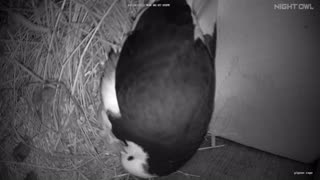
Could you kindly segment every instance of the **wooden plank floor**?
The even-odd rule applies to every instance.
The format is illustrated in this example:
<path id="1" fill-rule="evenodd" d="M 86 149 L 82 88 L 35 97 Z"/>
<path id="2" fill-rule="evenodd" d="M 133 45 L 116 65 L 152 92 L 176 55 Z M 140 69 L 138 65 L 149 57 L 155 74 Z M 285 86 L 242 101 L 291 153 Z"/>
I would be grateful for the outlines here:
<path id="1" fill-rule="evenodd" d="M 225 146 L 220 148 L 209 150 L 200 151 L 180 170 L 186 173 L 201 176 L 199 177 L 195 177 L 183 175 L 182 173 L 176 173 L 166 177 L 156 178 L 158 180 L 187 180 L 185 179 L 194 180 L 267 180 L 314 180 L 313 175 L 294 175 L 294 172 L 310 172 L 314 174 L 316 169 L 315 165 L 301 163 L 274 155 L 248 147 L 221 138 L 217 138 L 217 145 L 221 144 L 225 144 Z"/>

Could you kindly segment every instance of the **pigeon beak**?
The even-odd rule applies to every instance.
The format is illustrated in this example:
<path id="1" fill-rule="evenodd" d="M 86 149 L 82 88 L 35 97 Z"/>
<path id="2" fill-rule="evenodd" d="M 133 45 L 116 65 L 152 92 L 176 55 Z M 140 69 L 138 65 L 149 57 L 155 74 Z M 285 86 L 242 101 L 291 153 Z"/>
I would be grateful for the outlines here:
<path id="1" fill-rule="evenodd" d="M 125 143 L 121 141 L 120 143 L 119 141 L 120 151 L 121 155 L 124 155 L 128 153 L 126 150 L 126 144 Z"/>
<path id="2" fill-rule="evenodd" d="M 125 151 L 120 151 L 122 157 L 123 156 L 127 154 Z"/>

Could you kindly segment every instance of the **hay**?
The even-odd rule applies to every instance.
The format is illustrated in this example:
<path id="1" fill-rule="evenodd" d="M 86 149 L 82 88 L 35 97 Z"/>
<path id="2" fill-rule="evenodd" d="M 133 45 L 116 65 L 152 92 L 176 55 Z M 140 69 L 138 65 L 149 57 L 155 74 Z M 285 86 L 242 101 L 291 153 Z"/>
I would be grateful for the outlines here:
<path id="1" fill-rule="evenodd" d="M 112 146 L 99 135 L 101 127 L 96 115 L 100 102 L 99 84 L 103 66 L 108 59 L 108 55 L 111 49 L 118 52 L 121 48 L 127 34 L 131 29 L 134 18 L 143 6 L 128 6 L 128 4 L 147 3 L 142 0 L 33 0 L 29 1 L 6 1 L 0 3 L 0 59 L 0 138 L 0 179 L 69 179 L 85 180 L 112 179 L 132 179 L 123 170 L 119 162 L 118 154 L 112 150 Z"/>

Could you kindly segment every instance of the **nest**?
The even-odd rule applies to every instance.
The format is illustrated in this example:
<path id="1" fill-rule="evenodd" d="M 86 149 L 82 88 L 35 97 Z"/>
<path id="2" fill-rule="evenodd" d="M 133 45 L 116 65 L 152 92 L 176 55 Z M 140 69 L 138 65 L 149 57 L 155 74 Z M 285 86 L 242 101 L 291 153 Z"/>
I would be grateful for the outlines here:
<path id="1" fill-rule="evenodd" d="M 97 111 L 100 104 L 100 94 L 99 85 L 105 62 L 109 59 L 109 54 L 111 50 L 119 52 L 138 12 L 144 7 L 138 4 L 146 4 L 145 0 L 51 0 L 11 1 L 0 2 L 0 44 L 0 67 L 1 74 L 0 79 L 0 151 L 0 179 L 39 179 L 43 180 L 50 179 L 87 180 L 132 178 L 125 173 L 120 164 L 118 154 L 114 152 L 112 146 L 99 135 L 101 125 L 97 118 Z"/>

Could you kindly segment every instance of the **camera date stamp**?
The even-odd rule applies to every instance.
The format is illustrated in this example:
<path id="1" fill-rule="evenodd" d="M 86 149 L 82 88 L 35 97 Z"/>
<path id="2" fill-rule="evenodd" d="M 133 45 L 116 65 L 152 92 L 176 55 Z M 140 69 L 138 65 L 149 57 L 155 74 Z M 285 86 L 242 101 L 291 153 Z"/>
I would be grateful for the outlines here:
<path id="1" fill-rule="evenodd" d="M 162 3 L 158 4 L 150 4 L 152 3 L 148 4 L 150 3 L 146 4 L 141 4 L 131 3 L 127 5 L 130 7 L 170 7 L 170 4 L 169 3 L 165 3 L 161 4 Z"/>
<path id="2" fill-rule="evenodd" d="M 313 172 L 311 171 L 294 171 L 293 174 L 298 176 L 301 175 L 313 175 Z"/>

